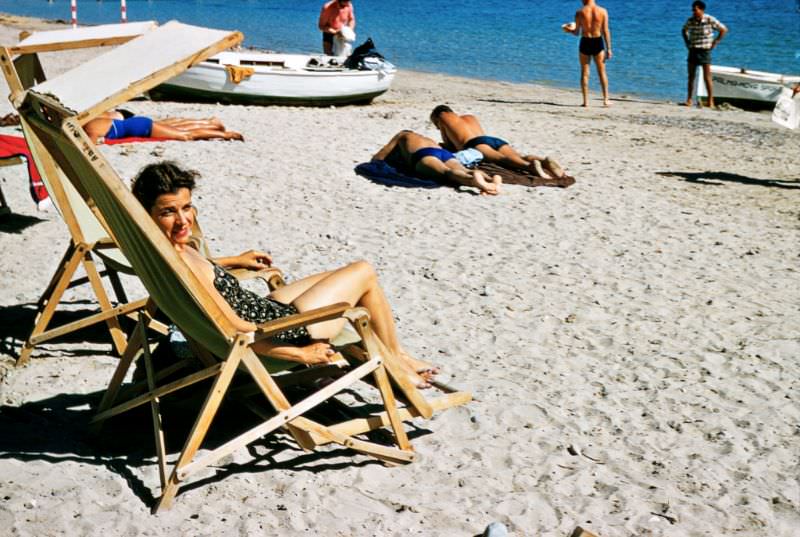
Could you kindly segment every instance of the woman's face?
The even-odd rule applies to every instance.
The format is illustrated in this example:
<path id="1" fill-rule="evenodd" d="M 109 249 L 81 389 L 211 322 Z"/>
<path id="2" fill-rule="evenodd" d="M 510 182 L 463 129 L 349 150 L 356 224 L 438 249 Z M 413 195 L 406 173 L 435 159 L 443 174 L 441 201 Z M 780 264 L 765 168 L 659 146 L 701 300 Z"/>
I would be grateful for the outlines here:
<path id="1" fill-rule="evenodd" d="M 194 221 L 194 211 L 191 198 L 191 191 L 187 188 L 180 188 L 176 193 L 162 194 L 156 200 L 150 212 L 152 218 L 169 239 L 172 244 L 176 246 L 189 244 Z"/>

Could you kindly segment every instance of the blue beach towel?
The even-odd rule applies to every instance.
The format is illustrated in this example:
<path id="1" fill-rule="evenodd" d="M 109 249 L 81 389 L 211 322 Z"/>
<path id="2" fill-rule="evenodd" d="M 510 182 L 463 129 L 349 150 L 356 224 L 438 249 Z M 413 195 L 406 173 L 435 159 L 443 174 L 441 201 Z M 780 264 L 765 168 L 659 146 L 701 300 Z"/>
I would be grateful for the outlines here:
<path id="1" fill-rule="evenodd" d="M 384 161 L 380 160 L 375 160 L 368 162 L 359 164 L 354 168 L 355 173 L 377 183 L 389 186 L 416 188 L 437 188 L 443 185 L 435 181 L 409 176 L 402 173 Z"/>

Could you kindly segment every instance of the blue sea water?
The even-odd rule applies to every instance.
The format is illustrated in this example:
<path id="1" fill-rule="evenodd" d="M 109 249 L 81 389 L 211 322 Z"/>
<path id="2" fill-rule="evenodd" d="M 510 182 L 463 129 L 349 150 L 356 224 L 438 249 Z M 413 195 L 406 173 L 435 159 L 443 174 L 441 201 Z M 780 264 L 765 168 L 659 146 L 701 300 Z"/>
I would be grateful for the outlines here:
<path id="1" fill-rule="evenodd" d="M 578 88 L 577 38 L 562 32 L 560 25 L 573 19 L 580 0 L 505 0 L 499 3 L 482 0 L 353 0 L 359 42 L 371 35 L 380 51 L 398 67 L 487 79 L 541 83 L 571 88 Z M 629 0 L 606 0 L 600 3 L 609 10 L 614 57 L 608 64 L 611 93 L 677 100 L 685 98 L 685 48 L 679 31 L 690 14 L 690 0 L 637 1 Z M 246 45 L 288 52 L 319 51 L 321 39 L 316 24 L 322 0 L 127 0 L 129 20 L 156 20 L 162 23 L 172 19 L 205 26 L 244 31 Z M 714 53 L 714 63 L 787 74 L 800 74 L 800 0 L 706 0 L 708 13 L 720 19 L 731 31 Z M 0 12 L 54 19 L 70 20 L 69 0 L 0 0 Z M 79 23 L 110 23 L 119 21 L 119 2 L 111 0 L 78 0 Z M 592 77 L 593 88 L 597 88 L 596 75 Z"/>

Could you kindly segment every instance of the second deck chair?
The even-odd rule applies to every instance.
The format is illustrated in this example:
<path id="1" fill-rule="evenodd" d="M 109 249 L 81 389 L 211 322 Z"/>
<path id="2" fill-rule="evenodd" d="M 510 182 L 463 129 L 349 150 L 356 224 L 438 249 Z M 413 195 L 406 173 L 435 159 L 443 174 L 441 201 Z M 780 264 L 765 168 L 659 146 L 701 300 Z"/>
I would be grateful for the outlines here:
<path id="1" fill-rule="evenodd" d="M 86 204 L 42 145 L 25 120 L 21 118 L 21 126 L 31 153 L 56 209 L 62 217 L 70 234 L 70 242 L 50 281 L 37 303 L 37 310 L 33 329 L 27 340 L 22 344 L 16 366 L 26 365 L 36 347 L 48 341 L 101 322 L 107 323 L 114 350 L 120 355 L 125 351 L 126 337 L 118 319 L 145 306 L 146 298 L 129 303 L 118 274 L 134 275 L 129 263 L 116 246 L 102 222 L 102 218 Z M 46 80 L 37 54 L 44 52 L 122 44 L 156 28 L 154 21 L 129 24 L 118 24 L 35 33 L 25 38 L 17 45 L 0 49 L 0 65 L 10 90 L 9 100 L 16 109 L 26 89 Z M 66 290 L 88 282 L 100 307 L 99 312 L 56 327 L 49 326 Z M 113 305 L 102 282 L 102 276 L 107 276 L 117 299 L 117 305 Z M 75 274 L 80 266 L 86 275 L 76 279 Z M 163 332 L 166 328 L 153 322 L 150 326 Z M 103 270 L 98 270 L 97 259 L 102 261 Z"/>
<path id="2" fill-rule="evenodd" d="M 336 305 L 261 325 L 254 333 L 236 333 L 215 303 L 83 131 L 81 125 L 104 110 L 123 102 L 130 93 L 144 91 L 175 73 L 171 60 L 178 53 L 170 47 L 188 47 L 206 30 L 175 27 L 171 23 L 123 47 L 76 70 L 28 91 L 19 110 L 21 115 L 85 200 L 99 209 L 114 238 L 157 305 L 213 362 L 201 371 L 165 385 L 156 386 L 156 377 L 149 365 L 149 348 L 143 328 L 147 321 L 145 312 L 140 313 L 140 323 L 119 364 L 94 421 L 98 422 L 141 404 L 151 404 L 162 487 L 162 494 L 156 509 L 170 506 L 181 482 L 202 468 L 275 429 L 286 426 L 301 446 L 307 448 L 332 442 L 393 462 L 412 461 L 413 455 L 401 420 L 469 401 L 469 394 L 452 394 L 432 403 L 424 400 L 397 369 L 390 354 L 383 352 L 381 342 L 372 334 L 364 312 L 356 311 L 347 314 L 362 339 L 361 365 L 292 406 L 251 347 L 253 342 L 294 326 L 318 322 L 346 314 L 347 305 Z M 241 368 L 250 376 L 277 414 L 198 459 L 193 461 L 234 375 Z M 168 475 L 159 408 L 160 399 L 171 392 L 206 378 L 214 381 L 180 455 Z M 383 400 L 384 412 L 365 419 L 350 420 L 335 426 L 324 426 L 303 416 L 306 412 L 365 376 L 372 376 Z M 123 379 L 136 356 L 141 347 L 147 371 L 149 392 L 114 406 Z M 75 90 L 75 81 L 108 69 L 117 69 L 118 79 L 99 97 L 91 97 Z M 359 433 L 390 425 L 396 447 L 386 447 L 354 437 Z M 397 410 L 389 376 L 413 402 L 406 409 Z M 152 58 L 149 65 L 130 66 L 131 58 Z M 287 362 L 268 361 L 269 370 L 285 369 Z"/>

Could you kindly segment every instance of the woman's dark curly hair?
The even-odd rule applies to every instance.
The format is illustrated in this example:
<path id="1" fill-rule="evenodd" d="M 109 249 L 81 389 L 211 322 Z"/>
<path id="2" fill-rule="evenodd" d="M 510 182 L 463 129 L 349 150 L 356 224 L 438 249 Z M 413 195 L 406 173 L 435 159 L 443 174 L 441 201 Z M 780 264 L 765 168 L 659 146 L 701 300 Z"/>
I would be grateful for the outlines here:
<path id="1" fill-rule="evenodd" d="M 174 162 L 164 161 L 159 163 L 147 165 L 139 172 L 133 181 L 131 189 L 134 195 L 147 211 L 151 210 L 159 196 L 165 194 L 173 194 L 182 188 L 187 188 L 191 191 L 196 187 L 195 179 L 200 176 L 197 171 L 183 169 Z"/>

